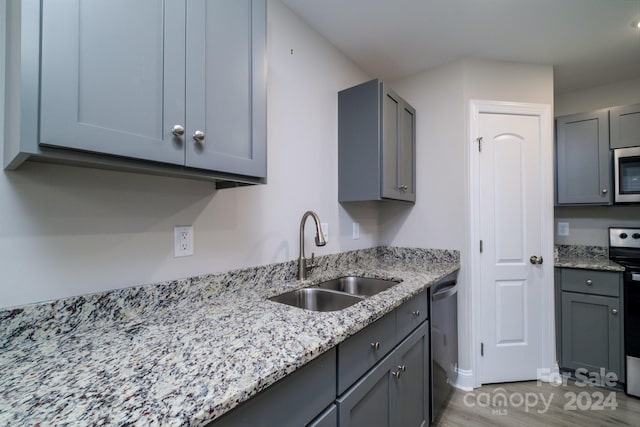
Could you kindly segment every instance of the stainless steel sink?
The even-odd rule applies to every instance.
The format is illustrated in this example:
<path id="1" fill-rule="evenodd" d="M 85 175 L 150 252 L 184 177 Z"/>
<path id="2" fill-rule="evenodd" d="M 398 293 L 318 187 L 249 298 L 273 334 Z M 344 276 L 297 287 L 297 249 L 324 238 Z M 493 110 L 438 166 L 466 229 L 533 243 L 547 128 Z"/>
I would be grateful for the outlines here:
<path id="1" fill-rule="evenodd" d="M 353 276 L 347 276 L 323 282 L 317 285 L 288 292 L 269 298 L 269 300 L 309 310 L 325 312 L 341 310 L 363 300 L 365 297 L 374 295 L 383 291 L 399 283 L 399 281 L 394 281 Z"/>
<path id="2" fill-rule="evenodd" d="M 368 278 L 353 276 L 347 276 L 320 283 L 317 287 L 324 289 L 329 289 L 356 295 L 372 296 L 390 288 L 398 284 L 400 282 L 381 279 Z"/>
<path id="3" fill-rule="evenodd" d="M 269 298 L 270 300 L 309 310 L 325 312 L 335 311 L 343 309 L 363 300 L 364 297 L 315 287 L 313 288 L 304 288 L 288 292 Z"/>

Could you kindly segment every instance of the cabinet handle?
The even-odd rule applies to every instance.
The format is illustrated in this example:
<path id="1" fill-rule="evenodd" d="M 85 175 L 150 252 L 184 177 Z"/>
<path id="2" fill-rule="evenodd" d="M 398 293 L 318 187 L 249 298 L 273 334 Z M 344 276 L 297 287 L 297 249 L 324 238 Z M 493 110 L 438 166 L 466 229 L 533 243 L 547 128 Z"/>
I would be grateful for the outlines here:
<path id="1" fill-rule="evenodd" d="M 589 286 L 593 284 L 593 281 L 591 279 L 587 279 L 589 280 L 586 280 L 586 285 L 590 285 Z"/>
<path id="2" fill-rule="evenodd" d="M 201 143 L 205 140 L 205 134 L 203 131 L 197 130 L 196 130 L 193 135 L 193 138 L 196 142 Z"/>
<path id="3" fill-rule="evenodd" d="M 172 127 L 172 134 L 176 136 L 183 136 L 185 132 L 185 130 L 183 126 L 177 124 Z"/>
<path id="4" fill-rule="evenodd" d="M 606 189 L 602 189 L 601 192 L 602 190 L 602 194 L 607 194 L 608 190 Z"/>
<path id="5" fill-rule="evenodd" d="M 404 365 L 399 365 L 398 367 L 398 371 L 392 372 L 392 375 L 397 379 L 399 379 L 401 377 L 402 373 L 406 372 L 406 366 Z"/>
<path id="6" fill-rule="evenodd" d="M 401 191 L 406 191 L 408 188 L 408 186 L 404 185 L 400 186 L 397 188 Z"/>
<path id="7" fill-rule="evenodd" d="M 371 348 L 375 350 L 379 350 L 380 346 L 380 343 L 378 342 L 372 342 L 371 344 Z"/>
<path id="8" fill-rule="evenodd" d="M 612 313 L 613 315 L 617 315 L 618 314 L 618 310 L 614 308 L 613 310 L 612 308 Z"/>
<path id="9" fill-rule="evenodd" d="M 420 311 L 418 310 L 414 311 L 413 310 L 412 314 L 417 317 L 421 316 L 420 315 Z"/>

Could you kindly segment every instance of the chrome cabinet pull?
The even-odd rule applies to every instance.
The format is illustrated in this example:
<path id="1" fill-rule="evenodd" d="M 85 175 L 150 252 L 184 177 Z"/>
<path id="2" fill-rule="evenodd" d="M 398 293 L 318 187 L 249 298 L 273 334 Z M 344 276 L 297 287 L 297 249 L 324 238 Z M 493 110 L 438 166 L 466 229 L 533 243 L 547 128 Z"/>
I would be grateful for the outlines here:
<path id="1" fill-rule="evenodd" d="M 372 349 L 377 350 L 379 350 L 380 346 L 380 343 L 378 342 L 372 342 L 371 345 Z"/>
<path id="2" fill-rule="evenodd" d="M 205 134 L 203 131 L 197 130 L 196 130 L 193 135 L 193 138 L 196 142 L 201 143 L 205 140 Z"/>
<path id="3" fill-rule="evenodd" d="M 593 283 L 594 282 L 590 279 L 589 279 L 587 280 L 586 281 L 586 285 L 591 286 Z"/>
<path id="4" fill-rule="evenodd" d="M 392 374 L 395 378 L 396 380 L 400 378 L 403 373 L 406 372 L 406 366 L 404 365 L 399 365 L 397 371 L 392 372 Z"/>
<path id="5" fill-rule="evenodd" d="M 618 310 L 614 308 L 613 310 L 612 308 L 612 313 L 613 315 L 617 315 L 618 314 Z"/>
<path id="6" fill-rule="evenodd" d="M 421 316 L 420 315 L 420 311 L 418 310 L 414 311 L 413 310 L 412 315 L 413 315 L 417 317 Z"/>
<path id="7" fill-rule="evenodd" d="M 606 189 L 602 189 L 601 192 L 602 190 L 602 194 L 607 194 L 608 190 Z"/>
<path id="8" fill-rule="evenodd" d="M 177 124 L 172 127 L 172 134 L 179 137 L 184 135 L 185 131 L 184 127 L 178 124 Z"/>

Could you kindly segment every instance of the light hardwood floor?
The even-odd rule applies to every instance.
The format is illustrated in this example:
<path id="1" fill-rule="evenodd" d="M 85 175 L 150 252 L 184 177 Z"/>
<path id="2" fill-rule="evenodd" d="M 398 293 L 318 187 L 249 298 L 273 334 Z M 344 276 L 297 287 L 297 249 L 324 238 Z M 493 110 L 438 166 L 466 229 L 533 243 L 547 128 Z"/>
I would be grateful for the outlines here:
<path id="1" fill-rule="evenodd" d="M 640 426 L 640 399 L 628 396 L 623 392 L 600 387 L 588 386 L 580 387 L 572 383 L 562 386 L 532 381 L 527 382 L 487 385 L 470 392 L 456 390 L 441 418 L 433 425 L 437 427 L 514 426 L 540 427 L 557 426 Z M 506 396 L 506 401 L 499 399 Z"/>

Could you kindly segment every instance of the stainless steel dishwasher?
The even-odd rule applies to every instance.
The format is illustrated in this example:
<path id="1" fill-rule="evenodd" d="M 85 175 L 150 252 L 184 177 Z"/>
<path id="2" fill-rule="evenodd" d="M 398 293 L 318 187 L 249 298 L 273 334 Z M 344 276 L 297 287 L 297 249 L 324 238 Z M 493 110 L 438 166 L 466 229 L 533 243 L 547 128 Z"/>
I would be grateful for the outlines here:
<path id="1" fill-rule="evenodd" d="M 453 391 L 453 385 L 457 379 L 458 355 L 457 310 L 457 272 L 450 275 L 431 287 L 430 294 L 431 347 L 431 422 L 435 422 L 439 418 Z"/>

